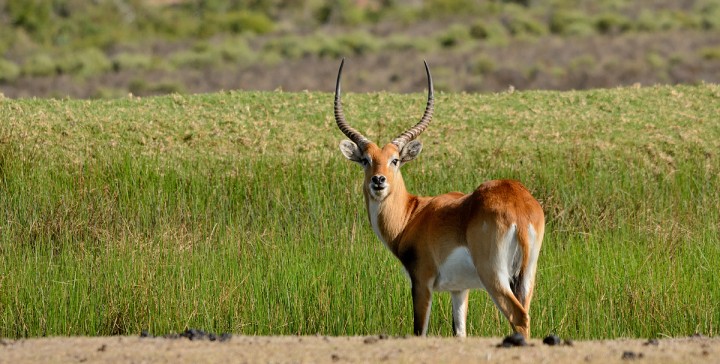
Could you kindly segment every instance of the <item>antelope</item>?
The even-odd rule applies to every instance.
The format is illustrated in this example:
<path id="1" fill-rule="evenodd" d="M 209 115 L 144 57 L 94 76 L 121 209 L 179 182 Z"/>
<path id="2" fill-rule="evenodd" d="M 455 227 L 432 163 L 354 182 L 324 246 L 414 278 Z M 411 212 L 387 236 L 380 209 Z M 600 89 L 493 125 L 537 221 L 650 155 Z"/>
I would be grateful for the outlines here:
<path id="1" fill-rule="evenodd" d="M 513 330 L 527 339 L 531 333 L 529 311 L 534 288 L 538 257 L 544 234 L 544 213 L 539 203 L 520 182 L 512 180 L 494 180 L 483 183 L 471 193 L 452 192 L 436 196 L 421 197 L 408 193 L 399 168 L 417 157 L 423 148 L 421 142 L 415 139 L 426 129 L 432 118 L 434 107 L 433 83 L 428 64 L 425 62 L 428 86 L 427 106 L 421 119 L 418 123 L 381 148 L 348 124 L 343 113 L 341 98 L 341 77 L 344 60 L 340 64 L 335 88 L 334 113 L 337 126 L 351 140 L 343 140 L 339 146 L 344 157 L 360 165 L 364 170 L 363 193 L 368 217 L 373 230 L 381 242 L 400 260 L 410 280 L 414 315 L 414 335 L 427 336 L 433 291 L 451 292 L 454 336 L 465 337 L 469 289 L 485 289 L 509 322 Z"/>

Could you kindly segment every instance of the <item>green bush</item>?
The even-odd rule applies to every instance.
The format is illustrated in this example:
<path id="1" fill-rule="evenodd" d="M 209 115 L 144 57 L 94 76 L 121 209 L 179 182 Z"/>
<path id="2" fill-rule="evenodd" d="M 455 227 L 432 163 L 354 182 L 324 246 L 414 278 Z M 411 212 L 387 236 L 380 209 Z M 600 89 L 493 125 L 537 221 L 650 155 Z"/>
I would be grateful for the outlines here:
<path id="1" fill-rule="evenodd" d="M 295 35 L 290 35 L 269 40 L 263 47 L 263 51 L 266 53 L 275 53 L 286 59 L 298 59 L 313 54 L 319 53 L 322 46 L 318 43 L 322 41 L 326 43 L 329 41 L 316 37 L 310 37 L 306 39 Z"/>
<path id="2" fill-rule="evenodd" d="M 621 14 L 610 12 L 606 12 L 595 17 L 594 24 L 595 28 L 599 33 L 606 34 L 612 34 L 623 33 L 628 31 L 632 29 L 632 21 L 625 16 Z"/>
<path id="3" fill-rule="evenodd" d="M 700 49 L 699 53 L 702 58 L 706 60 L 716 60 L 714 61 L 720 60 L 720 47 L 706 47 L 701 49 Z"/>
<path id="4" fill-rule="evenodd" d="M 548 30 L 545 24 L 542 23 L 532 17 L 525 8 L 515 4 L 508 4 L 502 16 L 503 22 L 509 34 L 516 36 L 539 36 L 547 34 Z"/>
<path id="5" fill-rule="evenodd" d="M 585 14 L 579 11 L 567 10 L 558 10 L 552 14 L 549 20 L 549 30 L 554 34 L 579 36 L 590 35 L 594 33 L 595 29 L 592 20 Z"/>
<path id="6" fill-rule="evenodd" d="M 655 15 L 653 12 L 647 9 L 643 9 L 639 14 L 635 22 L 635 28 L 640 31 L 649 32 L 657 31 L 659 28 L 659 24 L 656 22 Z"/>
<path id="7" fill-rule="evenodd" d="M 596 59 L 592 55 L 584 54 L 572 59 L 569 63 L 568 67 L 570 72 L 575 72 L 590 71 L 594 69 L 597 65 Z"/>
<path id="8" fill-rule="evenodd" d="M 467 26 L 460 24 L 453 24 L 442 32 L 438 37 L 438 41 L 441 46 L 445 48 L 449 48 L 454 47 L 471 40 L 471 35 L 470 30 Z"/>
<path id="9" fill-rule="evenodd" d="M 429 51 L 432 47 L 431 42 L 427 42 L 424 38 L 418 37 L 412 37 L 407 35 L 401 34 L 394 34 L 384 40 L 382 47 L 383 49 L 388 50 L 402 51 L 407 50 L 416 50 L 424 52 Z"/>
<path id="10" fill-rule="evenodd" d="M 218 44 L 211 47 L 212 52 L 214 52 L 219 55 L 222 60 L 226 62 L 239 63 L 249 63 L 255 60 L 257 57 L 254 51 L 250 47 L 246 39 L 238 37 L 233 37 L 235 38 L 228 39 Z"/>
<path id="11" fill-rule="evenodd" d="M 46 28 L 50 20 L 51 8 L 48 1 L 20 0 L 7 0 L 3 5 L 2 9 L 4 14 L 10 18 L 9 20 L 14 26 L 25 29 L 28 33 L 35 34 L 42 33 Z"/>
<path id="12" fill-rule="evenodd" d="M 152 57 L 144 54 L 128 53 L 119 53 L 113 57 L 112 61 L 113 67 L 116 71 L 125 70 L 143 70 L 152 68 L 153 62 Z"/>
<path id="13" fill-rule="evenodd" d="M 113 64 L 109 58 L 100 50 L 96 48 L 90 48 L 77 52 L 66 53 L 57 60 L 57 69 L 58 73 L 76 75 L 84 77 L 88 77 L 106 73 L 112 69 Z"/>
<path id="14" fill-rule="evenodd" d="M 478 75 L 485 75 L 495 70 L 496 66 L 495 62 L 490 57 L 483 55 L 479 55 L 473 62 L 471 66 L 471 73 Z"/>
<path id="15" fill-rule="evenodd" d="M 682 25 L 681 23 L 675 15 L 675 12 L 667 10 L 662 10 L 655 13 L 656 22 L 659 24 L 659 29 L 664 31 L 668 30 L 681 29 Z"/>
<path id="16" fill-rule="evenodd" d="M 333 23 L 348 26 L 354 26 L 361 25 L 369 21 L 375 20 L 379 19 L 380 15 L 376 13 L 372 14 L 368 13 L 365 8 L 358 6 L 354 1 L 348 0 L 340 0 L 338 1 L 328 1 L 319 6 L 315 6 L 312 11 L 313 17 L 318 24 L 326 24 Z"/>
<path id="17" fill-rule="evenodd" d="M 55 62 L 52 57 L 47 54 L 43 53 L 39 53 L 30 57 L 26 60 L 22 66 L 21 73 L 25 75 L 37 77 L 41 77 L 55 75 L 57 71 L 57 67 Z"/>
<path id="18" fill-rule="evenodd" d="M 318 39 L 318 56 L 326 58 L 336 58 L 351 55 L 352 53 L 351 49 L 346 45 L 341 42 L 338 38 L 326 38 L 324 39 Z"/>
<path id="19" fill-rule="evenodd" d="M 274 22 L 264 14 L 250 11 L 234 11 L 224 14 L 216 14 L 207 20 L 217 23 L 223 31 L 235 33 L 251 32 L 257 34 L 265 34 L 271 32 L 274 28 Z"/>
<path id="20" fill-rule="evenodd" d="M 676 10 L 669 13 L 678 28 L 683 29 L 701 29 L 703 26 L 703 20 L 702 16 L 678 10 Z M 716 15 L 720 16 L 720 12 Z"/>
<path id="21" fill-rule="evenodd" d="M 470 36 L 475 39 L 487 40 L 492 38 L 503 37 L 505 36 L 505 29 L 497 21 L 491 20 L 480 20 L 475 22 L 470 26 L 469 31 Z"/>
<path id="22" fill-rule="evenodd" d="M 639 15 L 637 21 L 637 29 L 641 31 L 650 32 L 665 31 L 675 29 L 681 29 L 683 24 L 675 17 L 673 12 L 667 11 L 651 11 L 644 8 Z"/>
<path id="23" fill-rule="evenodd" d="M 477 2 L 472 0 L 425 0 L 422 12 L 426 18 L 430 18 L 439 16 L 456 15 L 461 14 L 465 15 L 474 13 L 477 8 Z"/>
<path id="24" fill-rule="evenodd" d="M 181 68 L 194 68 L 199 69 L 220 64 L 222 61 L 221 55 L 213 52 L 207 51 L 182 50 L 171 54 L 169 58 L 170 63 L 176 67 Z"/>
<path id="25" fill-rule="evenodd" d="M 380 49 L 380 42 L 371 34 L 365 31 L 354 31 L 356 32 L 346 33 L 338 36 L 338 41 L 341 46 L 350 50 L 350 54 L 357 55 L 372 53 Z"/>
<path id="26" fill-rule="evenodd" d="M 668 62 L 665 57 L 655 52 L 651 52 L 646 55 L 646 60 L 649 65 L 654 69 L 659 70 L 663 70 L 667 68 Z"/>
<path id="27" fill-rule="evenodd" d="M 9 82 L 13 81 L 19 77 L 21 71 L 19 66 L 12 61 L 0 58 L 0 83 Z"/>
<path id="28" fill-rule="evenodd" d="M 702 25 L 703 29 L 710 30 L 720 30 L 720 3 L 714 2 L 709 3 L 705 4 L 700 8 L 700 12 L 702 20 Z"/>
<path id="29" fill-rule="evenodd" d="M 366 11 L 352 3 L 347 4 L 349 5 L 343 7 L 339 18 L 342 25 L 349 26 L 357 26 L 367 22 L 368 19 Z"/>

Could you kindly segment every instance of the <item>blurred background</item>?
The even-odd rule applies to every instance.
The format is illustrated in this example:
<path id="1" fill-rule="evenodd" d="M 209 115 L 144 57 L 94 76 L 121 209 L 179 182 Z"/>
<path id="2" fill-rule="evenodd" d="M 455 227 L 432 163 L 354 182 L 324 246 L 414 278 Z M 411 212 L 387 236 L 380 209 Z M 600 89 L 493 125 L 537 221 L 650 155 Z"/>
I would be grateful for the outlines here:
<path id="1" fill-rule="evenodd" d="M 12 98 L 30 97 L 113 98 L 132 94 L 140 96 L 174 93 L 193 93 L 231 90 L 332 91 L 340 57 L 349 59 L 343 81 L 347 90 L 357 92 L 385 90 L 396 92 L 421 92 L 425 84 L 422 60 L 429 60 L 438 91 L 494 92 L 510 88 L 560 90 L 639 85 L 713 82 L 720 82 L 720 0 L 599 0 L 336 0 L 0 0 L 0 93 Z"/>

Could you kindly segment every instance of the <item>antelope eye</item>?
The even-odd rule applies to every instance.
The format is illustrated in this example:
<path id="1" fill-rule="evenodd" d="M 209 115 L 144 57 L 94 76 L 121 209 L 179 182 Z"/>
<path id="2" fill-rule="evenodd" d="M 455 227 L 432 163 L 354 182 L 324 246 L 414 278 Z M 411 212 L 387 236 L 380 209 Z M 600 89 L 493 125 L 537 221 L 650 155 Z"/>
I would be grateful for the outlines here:
<path id="1" fill-rule="evenodd" d="M 365 158 L 364 157 L 361 161 L 362 165 L 367 166 L 371 163 L 370 162 L 369 159 Z"/>
<path id="2" fill-rule="evenodd" d="M 393 159 L 391 162 L 392 165 L 397 166 L 399 162 L 399 159 Z"/>

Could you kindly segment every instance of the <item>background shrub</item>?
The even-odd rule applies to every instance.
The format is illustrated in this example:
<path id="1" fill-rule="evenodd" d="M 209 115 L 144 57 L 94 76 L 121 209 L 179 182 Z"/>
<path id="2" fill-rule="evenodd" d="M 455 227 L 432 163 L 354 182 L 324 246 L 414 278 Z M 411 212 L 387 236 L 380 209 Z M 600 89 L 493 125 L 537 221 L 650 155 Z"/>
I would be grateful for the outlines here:
<path id="1" fill-rule="evenodd" d="M 444 31 L 438 36 L 438 41 L 441 46 L 445 48 L 449 48 L 457 46 L 468 41 L 472 39 L 471 36 L 470 30 L 467 26 L 460 24 L 453 24 Z"/>
<path id="2" fill-rule="evenodd" d="M 231 37 L 211 47 L 212 51 L 218 54 L 223 61 L 235 63 L 250 63 L 256 59 L 257 57 L 255 53 L 250 47 L 246 39 L 241 37 Z"/>
<path id="3" fill-rule="evenodd" d="M 274 27 L 274 22 L 264 14 L 250 11 L 235 11 L 223 14 L 215 14 L 207 20 L 218 25 L 220 30 L 235 33 L 251 32 L 257 34 L 265 34 L 271 32 Z"/>
<path id="4" fill-rule="evenodd" d="M 703 48 L 699 51 L 700 55 L 703 59 L 710 60 L 720 60 L 720 47 L 707 47 Z"/>
<path id="5" fill-rule="evenodd" d="M 124 70 L 143 70 L 151 68 L 153 63 L 153 57 L 144 54 L 132 53 L 128 53 L 124 52 L 116 55 L 112 58 L 113 69 L 117 71 Z"/>
<path id="6" fill-rule="evenodd" d="M 24 75 L 39 77 L 44 76 L 48 76 L 56 74 L 56 64 L 52 57 L 47 54 L 43 53 L 38 53 L 28 58 L 23 65 L 21 73 Z"/>
<path id="7" fill-rule="evenodd" d="M 592 21 L 587 15 L 582 12 L 573 10 L 560 10 L 554 12 L 549 19 L 549 29 L 552 33 L 564 35 L 571 35 L 575 36 L 580 35 L 589 35 L 593 34 L 595 30 Z"/>
<path id="8" fill-rule="evenodd" d="M 350 54 L 359 55 L 370 53 L 376 51 L 380 48 L 380 43 L 376 38 L 366 31 L 356 31 L 354 32 L 348 33 L 338 36 L 338 41 L 342 47 L 346 47 L 350 52 Z"/>
<path id="9" fill-rule="evenodd" d="M 487 74 L 491 72 L 496 69 L 496 64 L 494 60 L 489 57 L 485 55 L 481 55 L 476 57 L 471 66 L 471 73 L 479 75 L 483 75 Z"/>
<path id="10" fill-rule="evenodd" d="M 19 66 L 12 61 L 0 58 L 0 82 L 11 82 L 15 80 L 19 76 L 21 71 Z"/>
<path id="11" fill-rule="evenodd" d="M 546 34 L 548 31 L 547 26 L 536 19 L 521 6 L 513 4 L 508 4 L 500 18 L 508 33 L 514 36 L 538 36 Z"/>
<path id="12" fill-rule="evenodd" d="M 200 69 L 206 67 L 219 65 L 222 61 L 221 55 L 207 50 L 183 50 L 171 54 L 169 58 L 170 63 L 176 67 L 181 68 L 191 68 Z"/>
<path id="13" fill-rule="evenodd" d="M 632 29 L 632 23 L 630 19 L 623 15 L 617 13 L 607 12 L 597 16 L 594 21 L 595 28 L 599 33 L 604 34 L 613 34 L 622 33 L 628 31 Z"/>
<path id="14" fill-rule="evenodd" d="M 91 48 L 76 52 L 70 52 L 65 54 L 58 58 L 56 65 L 58 73 L 76 75 L 86 77 L 98 75 L 110 71 L 113 66 L 112 61 L 100 50 L 96 48 Z"/>

